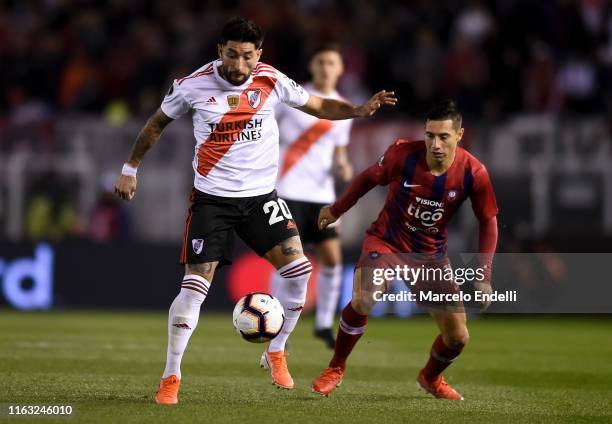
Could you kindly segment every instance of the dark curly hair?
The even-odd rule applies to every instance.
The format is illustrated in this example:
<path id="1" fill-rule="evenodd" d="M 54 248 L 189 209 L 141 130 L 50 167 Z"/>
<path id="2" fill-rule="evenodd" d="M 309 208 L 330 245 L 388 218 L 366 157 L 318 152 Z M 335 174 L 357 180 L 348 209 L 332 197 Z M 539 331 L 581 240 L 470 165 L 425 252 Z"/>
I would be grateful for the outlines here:
<path id="1" fill-rule="evenodd" d="M 264 37 L 262 29 L 252 21 L 247 20 L 241 17 L 234 17 L 227 21 L 221 30 L 220 43 L 221 45 L 225 45 L 228 41 L 243 42 L 250 42 L 254 44 L 257 49 L 260 49 L 263 43 Z"/>

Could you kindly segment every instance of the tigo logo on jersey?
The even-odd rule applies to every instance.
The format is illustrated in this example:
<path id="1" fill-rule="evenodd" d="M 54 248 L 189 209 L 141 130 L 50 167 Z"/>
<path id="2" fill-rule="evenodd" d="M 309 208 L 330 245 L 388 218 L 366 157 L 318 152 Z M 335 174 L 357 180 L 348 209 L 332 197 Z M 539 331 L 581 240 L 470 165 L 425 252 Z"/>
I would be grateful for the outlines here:
<path id="1" fill-rule="evenodd" d="M 238 107 L 240 102 L 240 96 L 235 94 L 231 94 L 227 96 L 227 100 L 228 104 L 231 109 L 234 109 Z"/>
<path id="2" fill-rule="evenodd" d="M 433 234 L 438 232 L 438 229 L 430 228 L 434 226 L 437 222 L 443 218 L 444 212 L 444 202 L 433 200 L 416 196 L 417 205 L 411 202 L 407 210 L 408 214 L 421 221 L 421 225 L 425 227 L 424 231 Z M 417 229 L 407 223 L 413 232 L 417 230 Z M 432 209 L 426 207 L 432 207 L 436 209 Z"/>
<path id="3" fill-rule="evenodd" d="M 254 109 L 256 109 L 259 105 L 261 101 L 262 93 L 261 89 L 248 89 L 246 95 L 247 93 L 247 97 L 249 105 Z"/>
<path id="4" fill-rule="evenodd" d="M 196 254 L 200 254 L 202 252 L 203 246 L 203 239 L 192 239 L 192 245 L 193 249 Z"/>

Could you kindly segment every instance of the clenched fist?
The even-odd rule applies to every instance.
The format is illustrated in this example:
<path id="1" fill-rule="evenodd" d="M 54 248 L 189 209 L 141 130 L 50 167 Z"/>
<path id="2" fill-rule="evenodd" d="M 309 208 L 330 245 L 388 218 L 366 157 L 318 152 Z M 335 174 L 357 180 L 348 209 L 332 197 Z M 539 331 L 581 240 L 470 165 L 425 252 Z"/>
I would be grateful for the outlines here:
<path id="1" fill-rule="evenodd" d="M 135 176 L 122 175 L 119 176 L 115 185 L 115 193 L 122 199 L 128 201 L 132 200 L 134 196 L 136 189 L 137 184 L 137 180 Z"/>
<path id="2" fill-rule="evenodd" d="M 337 219 L 337 218 L 333 216 L 330 210 L 330 206 L 326 206 L 322 208 L 321 208 L 318 219 L 318 225 L 320 230 L 322 230 L 328 226 L 338 220 Z"/>

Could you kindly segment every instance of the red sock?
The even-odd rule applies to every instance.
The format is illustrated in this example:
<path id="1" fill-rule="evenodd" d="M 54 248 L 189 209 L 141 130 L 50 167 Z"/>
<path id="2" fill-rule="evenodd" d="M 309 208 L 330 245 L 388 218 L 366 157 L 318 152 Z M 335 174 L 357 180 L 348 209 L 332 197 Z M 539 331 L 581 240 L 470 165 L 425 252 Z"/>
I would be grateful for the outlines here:
<path id="1" fill-rule="evenodd" d="M 435 340 L 432 346 L 429 359 L 422 371 L 426 380 L 431 382 L 437 379 L 440 375 L 461 353 L 462 349 L 456 349 L 447 347 L 444 343 L 441 334 Z"/>
<path id="2" fill-rule="evenodd" d="M 347 359 L 354 347 L 365 331 L 368 316 L 359 314 L 354 310 L 349 302 L 342 312 L 336 341 L 336 345 L 333 357 L 329 364 L 329 367 L 338 367 L 345 368 Z"/>

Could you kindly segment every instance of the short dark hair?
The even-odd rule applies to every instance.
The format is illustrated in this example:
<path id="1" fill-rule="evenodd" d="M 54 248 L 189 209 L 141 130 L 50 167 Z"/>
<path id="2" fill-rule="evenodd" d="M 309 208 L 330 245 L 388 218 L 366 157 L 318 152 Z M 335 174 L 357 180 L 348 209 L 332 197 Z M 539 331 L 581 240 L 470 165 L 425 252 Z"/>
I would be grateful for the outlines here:
<path id="1" fill-rule="evenodd" d="M 426 118 L 428 120 L 434 120 L 438 121 L 445 120 L 452 120 L 453 124 L 453 128 L 456 130 L 461 128 L 462 122 L 462 116 L 457 107 L 456 103 L 451 99 L 445 99 L 435 104 L 433 108 L 427 113 Z"/>
<path id="2" fill-rule="evenodd" d="M 323 42 L 316 45 L 315 48 L 310 51 L 310 56 L 311 58 L 320 53 L 330 51 L 335 52 L 341 55 L 341 47 L 338 43 L 331 41 L 325 41 L 327 42 Z"/>
<path id="3" fill-rule="evenodd" d="M 263 43 L 264 37 L 263 31 L 257 24 L 252 21 L 247 20 L 241 17 L 235 17 L 228 20 L 221 30 L 220 43 L 221 45 L 225 45 L 228 41 L 243 42 L 250 42 L 254 44 L 257 49 L 260 49 Z"/>

